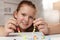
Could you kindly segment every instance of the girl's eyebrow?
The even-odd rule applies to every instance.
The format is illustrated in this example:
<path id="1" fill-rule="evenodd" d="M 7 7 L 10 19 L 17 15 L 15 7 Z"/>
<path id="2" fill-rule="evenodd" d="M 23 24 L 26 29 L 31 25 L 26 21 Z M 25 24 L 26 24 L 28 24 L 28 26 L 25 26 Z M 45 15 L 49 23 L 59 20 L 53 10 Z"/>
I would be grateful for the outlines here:
<path id="1" fill-rule="evenodd" d="M 26 17 L 26 15 L 30 17 L 32 17 L 34 16 L 28 15 L 25 13 L 21 13 L 24 14 Z"/>

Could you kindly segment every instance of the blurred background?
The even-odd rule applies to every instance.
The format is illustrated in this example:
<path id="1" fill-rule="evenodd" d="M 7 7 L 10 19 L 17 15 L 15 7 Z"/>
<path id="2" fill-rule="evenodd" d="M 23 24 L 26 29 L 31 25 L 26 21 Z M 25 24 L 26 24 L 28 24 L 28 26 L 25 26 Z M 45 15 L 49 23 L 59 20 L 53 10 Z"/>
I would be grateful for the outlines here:
<path id="1" fill-rule="evenodd" d="M 37 17 L 37 18 L 41 17 L 49 24 L 56 24 L 60 23 L 60 0 L 28 0 L 31 1 L 35 4 L 37 8 L 37 14 L 38 12 Z M 16 8 L 19 2 L 23 0 L 0 0 L 0 26 L 4 26 L 5 22 L 11 17 L 12 17 L 12 15 Z"/>

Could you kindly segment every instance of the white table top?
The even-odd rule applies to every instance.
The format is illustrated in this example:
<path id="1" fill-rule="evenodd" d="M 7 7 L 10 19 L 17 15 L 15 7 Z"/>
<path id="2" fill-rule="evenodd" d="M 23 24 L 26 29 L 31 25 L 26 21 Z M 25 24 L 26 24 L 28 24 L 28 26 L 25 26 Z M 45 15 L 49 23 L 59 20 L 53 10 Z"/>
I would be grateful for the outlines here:
<path id="1" fill-rule="evenodd" d="M 42 33 L 38 32 L 34 33 L 28 32 L 30 33 L 23 33 L 25 32 L 18 34 L 20 33 L 11 33 L 9 37 L 0 37 L 0 40 L 34 40 L 33 38 L 35 34 L 37 37 L 37 39 L 36 40 L 60 40 L 60 34 L 53 35 L 43 36 L 46 38 L 42 39 L 41 39 L 42 35 Z M 21 37 L 21 35 L 22 35 L 22 36 Z M 13 37 L 12 38 L 12 36 L 13 36 Z"/>

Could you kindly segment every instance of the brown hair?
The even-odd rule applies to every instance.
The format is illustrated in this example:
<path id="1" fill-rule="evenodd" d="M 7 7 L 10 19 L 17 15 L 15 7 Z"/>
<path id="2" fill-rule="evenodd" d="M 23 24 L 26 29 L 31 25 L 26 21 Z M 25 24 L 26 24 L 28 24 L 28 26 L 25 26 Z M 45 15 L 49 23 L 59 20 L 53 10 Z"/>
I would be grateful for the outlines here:
<path id="1" fill-rule="evenodd" d="M 35 9 L 36 9 L 35 5 L 30 1 L 28 1 L 24 0 L 26 1 L 21 1 L 18 5 L 17 10 L 16 8 L 17 13 L 19 11 L 21 6 L 25 4 L 34 8 Z"/>

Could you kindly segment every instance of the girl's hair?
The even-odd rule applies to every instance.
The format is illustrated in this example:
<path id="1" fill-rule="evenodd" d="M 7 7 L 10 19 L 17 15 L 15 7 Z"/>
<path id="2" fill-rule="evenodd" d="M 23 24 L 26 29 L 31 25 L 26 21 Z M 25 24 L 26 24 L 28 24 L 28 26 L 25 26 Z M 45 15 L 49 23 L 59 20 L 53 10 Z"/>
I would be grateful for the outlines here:
<path id="1" fill-rule="evenodd" d="M 35 9 L 36 9 L 35 5 L 30 1 L 25 0 L 21 1 L 18 5 L 16 10 L 14 11 L 13 16 L 16 20 L 15 13 L 19 11 L 22 6 L 23 4 L 24 6 L 24 4 L 29 6 Z"/>
<path id="2" fill-rule="evenodd" d="M 17 10 L 16 8 L 17 13 L 19 11 L 21 6 L 25 4 L 32 7 L 32 8 L 36 9 L 35 5 L 30 1 L 25 1 L 27 0 L 23 1 L 25 0 L 21 1 L 18 5 Z"/>

